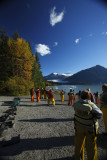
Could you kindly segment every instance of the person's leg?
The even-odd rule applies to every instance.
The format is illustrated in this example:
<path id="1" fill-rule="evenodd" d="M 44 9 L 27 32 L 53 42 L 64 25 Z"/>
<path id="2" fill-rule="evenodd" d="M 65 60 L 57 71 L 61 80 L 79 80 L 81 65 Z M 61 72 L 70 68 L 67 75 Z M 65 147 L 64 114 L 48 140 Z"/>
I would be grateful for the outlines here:
<path id="1" fill-rule="evenodd" d="M 31 97 L 31 102 L 33 102 L 32 95 Z"/>
<path id="2" fill-rule="evenodd" d="M 79 128 L 76 128 L 75 133 L 75 160 L 80 160 L 81 157 L 82 159 L 83 160 L 84 160 L 84 153 L 85 139 L 85 135 L 83 131 Z"/>
<path id="3" fill-rule="evenodd" d="M 55 101 L 53 97 L 52 100 L 53 106 L 55 106 Z"/>
<path id="4" fill-rule="evenodd" d="M 70 99 L 69 97 L 68 104 L 69 106 L 70 104 Z"/>
<path id="5" fill-rule="evenodd" d="M 50 103 L 50 99 L 48 97 L 48 106 Z"/>
<path id="6" fill-rule="evenodd" d="M 103 113 L 103 118 L 105 129 L 106 134 L 107 132 L 107 108 L 102 107 L 101 109 Z"/>
<path id="7" fill-rule="evenodd" d="M 34 101 L 34 95 L 32 97 L 33 99 L 33 103 Z"/>
<path id="8" fill-rule="evenodd" d="M 71 107 L 73 104 L 73 96 L 71 99 Z"/>
<path id="9" fill-rule="evenodd" d="M 86 139 L 86 145 L 87 155 L 87 159 L 90 160 L 98 160 L 97 155 L 97 136 L 96 138 L 95 133 L 91 133 L 87 132 Z"/>

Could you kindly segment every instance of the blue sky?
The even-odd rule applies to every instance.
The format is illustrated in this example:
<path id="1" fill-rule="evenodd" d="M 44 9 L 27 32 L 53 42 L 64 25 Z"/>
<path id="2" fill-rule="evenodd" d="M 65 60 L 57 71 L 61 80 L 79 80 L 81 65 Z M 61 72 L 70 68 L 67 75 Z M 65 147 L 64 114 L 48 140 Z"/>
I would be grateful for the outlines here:
<path id="1" fill-rule="evenodd" d="M 99 2 L 99 0 L 4 0 L 0 0 L 0 30 L 4 26 L 7 34 L 11 37 L 16 30 L 18 30 L 20 37 L 24 38 L 25 40 L 29 40 L 31 43 L 33 53 L 38 52 L 41 65 L 41 70 L 44 76 L 54 72 L 61 73 L 69 73 L 74 74 L 81 70 L 92 67 L 96 65 L 101 65 L 107 68 L 107 5 L 103 3 Z"/>

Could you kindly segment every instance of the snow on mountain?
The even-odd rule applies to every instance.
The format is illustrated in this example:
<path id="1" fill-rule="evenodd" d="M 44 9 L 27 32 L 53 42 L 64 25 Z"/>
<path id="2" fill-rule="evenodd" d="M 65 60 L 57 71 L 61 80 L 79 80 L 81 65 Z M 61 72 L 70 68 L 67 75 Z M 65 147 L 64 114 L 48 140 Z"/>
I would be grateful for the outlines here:
<path id="1" fill-rule="evenodd" d="M 67 81 L 64 81 L 64 79 L 69 77 L 73 75 L 72 74 L 64 73 L 59 73 L 53 72 L 55 73 L 52 73 L 44 77 L 47 81 L 54 82 L 63 83 L 67 83 Z"/>

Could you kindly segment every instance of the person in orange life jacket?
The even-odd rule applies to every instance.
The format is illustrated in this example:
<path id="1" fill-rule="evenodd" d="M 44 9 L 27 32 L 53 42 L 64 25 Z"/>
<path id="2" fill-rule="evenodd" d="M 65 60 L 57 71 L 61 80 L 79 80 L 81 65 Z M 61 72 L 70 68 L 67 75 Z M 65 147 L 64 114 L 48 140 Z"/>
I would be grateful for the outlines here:
<path id="1" fill-rule="evenodd" d="M 37 102 L 40 102 L 40 91 L 41 90 L 37 89 L 36 94 Z"/>
<path id="2" fill-rule="evenodd" d="M 34 91 L 32 87 L 30 91 L 31 98 L 31 102 L 34 102 Z"/>
<path id="3" fill-rule="evenodd" d="M 53 106 L 55 106 L 54 93 L 50 90 L 49 89 L 48 101 L 48 107 L 50 103 L 50 100 L 53 104 Z"/>
<path id="4" fill-rule="evenodd" d="M 91 93 L 90 88 L 86 89 L 90 92 L 90 98 L 91 102 L 94 102 L 94 95 Z"/>
<path id="5" fill-rule="evenodd" d="M 97 91 L 95 94 L 94 92 L 95 98 L 96 105 L 97 104 L 99 104 L 99 100 L 98 96 L 99 98 L 99 93 Z"/>
<path id="6" fill-rule="evenodd" d="M 97 138 L 96 134 L 97 136 L 98 124 L 98 120 L 96 119 L 100 119 L 102 116 L 102 111 L 90 100 L 91 96 L 89 91 L 87 90 L 83 90 L 81 94 L 81 99 L 79 101 L 75 102 L 73 106 L 74 106 L 75 115 L 74 117 L 75 135 L 75 160 L 80 160 L 80 157 L 83 160 L 84 160 L 84 149 L 86 143 L 87 159 L 90 160 L 97 160 L 97 142 L 96 144 Z"/>
<path id="7" fill-rule="evenodd" d="M 74 94 L 71 88 L 70 87 L 70 92 L 68 94 L 69 98 L 68 103 L 69 106 L 71 104 L 72 107 L 73 103 Z"/>
<path id="8" fill-rule="evenodd" d="M 60 93 L 61 98 L 61 102 L 64 102 L 64 91 L 62 89 Z"/>
<path id="9" fill-rule="evenodd" d="M 100 96 L 100 107 L 103 113 L 103 117 L 105 129 L 105 132 L 102 133 L 107 136 L 107 84 L 103 84 L 105 85 L 102 85 L 102 91 L 103 91 L 101 95 Z"/>

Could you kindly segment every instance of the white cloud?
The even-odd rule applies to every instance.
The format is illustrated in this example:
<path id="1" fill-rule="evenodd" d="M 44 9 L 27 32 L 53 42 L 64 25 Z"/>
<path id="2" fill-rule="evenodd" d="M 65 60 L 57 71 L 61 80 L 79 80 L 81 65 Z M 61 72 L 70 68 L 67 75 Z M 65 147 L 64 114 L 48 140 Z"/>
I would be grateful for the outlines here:
<path id="1" fill-rule="evenodd" d="M 80 38 L 79 38 L 75 40 L 75 43 L 78 44 L 80 40 Z"/>
<path id="2" fill-rule="evenodd" d="M 50 48 L 46 45 L 44 44 L 37 44 L 35 48 L 38 53 L 40 53 L 41 56 L 44 56 L 48 54 L 51 54 Z"/>
<path id="3" fill-rule="evenodd" d="M 50 18 L 50 23 L 53 27 L 56 23 L 63 21 L 62 20 L 64 16 L 64 11 L 63 11 L 60 13 L 55 12 L 56 7 L 53 7 L 52 11 L 51 9 Z"/>
<path id="4" fill-rule="evenodd" d="M 107 32 L 102 32 L 102 36 L 103 35 L 107 36 Z"/>
<path id="5" fill-rule="evenodd" d="M 58 42 L 54 42 L 54 46 L 57 46 L 58 44 Z"/>

